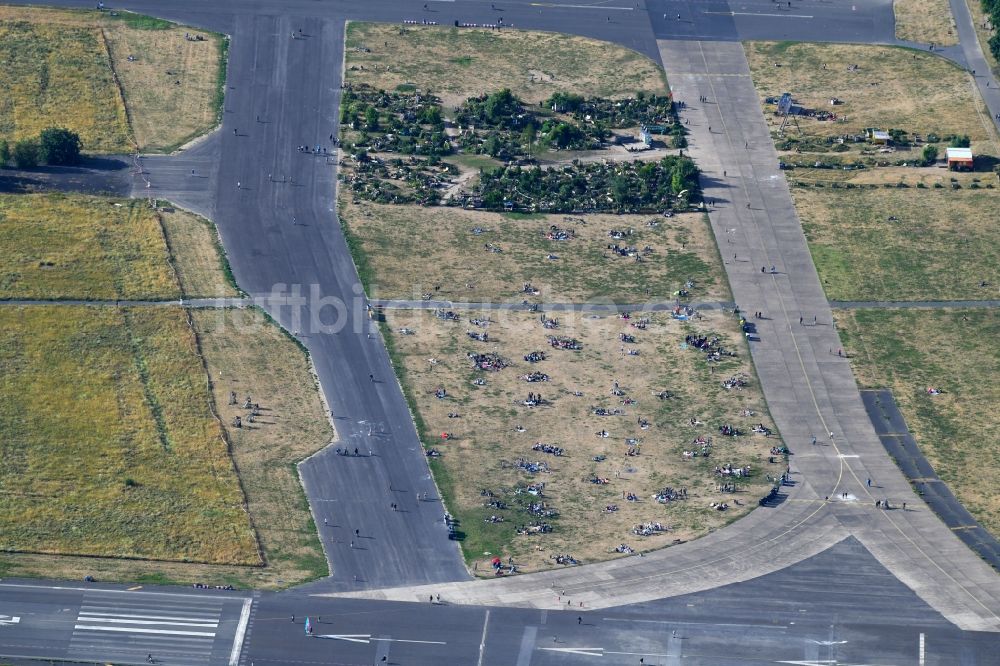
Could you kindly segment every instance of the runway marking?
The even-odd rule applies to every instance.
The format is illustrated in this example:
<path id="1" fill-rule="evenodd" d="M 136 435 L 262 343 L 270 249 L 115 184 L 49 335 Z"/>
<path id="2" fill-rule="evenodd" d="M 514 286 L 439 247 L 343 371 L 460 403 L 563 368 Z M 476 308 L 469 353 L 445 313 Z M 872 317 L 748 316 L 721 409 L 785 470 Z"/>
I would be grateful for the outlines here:
<path id="1" fill-rule="evenodd" d="M 252 606 L 252 598 L 247 598 L 244 602 L 236 632 L 234 638 L 233 647 L 230 655 L 229 666 L 237 666 L 248 625 L 249 616 Z"/>
<path id="2" fill-rule="evenodd" d="M 614 651 L 606 650 L 601 647 L 567 647 L 561 648 L 543 647 L 538 649 L 540 650 L 568 654 L 574 654 L 583 656 L 602 657 L 606 655 L 638 656 L 641 657 L 668 657 L 673 656 L 668 654 L 649 653 L 647 652 L 641 653 Z"/>
<path id="3" fill-rule="evenodd" d="M 592 9 L 609 10 L 634 11 L 634 8 L 630 7 L 613 6 L 591 5 L 555 3 L 537 2 L 532 2 L 529 6 L 556 8 L 571 8 Z"/>
<path id="4" fill-rule="evenodd" d="M 750 628 L 759 629 L 764 628 L 787 629 L 788 625 L 761 624 L 743 623 L 710 623 L 664 620 L 655 620 L 626 618 L 604 617 L 602 621 L 636 623 L 643 623 L 694 626 L 698 626 L 709 625 L 715 627 L 746 628 Z"/>
<path id="5" fill-rule="evenodd" d="M 0 587 L 37 589 L 79 591 L 103 594 L 123 594 L 133 596 L 137 596 L 126 590 L 106 589 L 102 589 L 90 587 L 68 586 L 60 586 L 32 584 L 0 583 Z M 145 592 L 140 592 L 138 596 L 150 596 L 177 597 L 189 600 L 200 598 L 189 593 Z M 224 599 L 229 600 L 243 600 L 247 597 L 239 596 L 212 596 L 212 600 Z"/>
<path id="6" fill-rule="evenodd" d="M 920 632 L 919 636 L 918 659 L 918 666 L 925 666 L 925 634 Z"/>
<path id="7" fill-rule="evenodd" d="M 0 615 L 0 626 L 9 626 L 20 623 L 20 617 L 16 616 Z"/>
<path id="8" fill-rule="evenodd" d="M 216 627 L 219 620 L 211 618 L 186 618 L 174 616 L 158 615 L 133 615 L 125 613 L 113 613 L 89 611 L 81 610 L 79 614 L 80 618 L 92 621 L 108 621 L 100 618 L 130 618 L 140 620 L 164 620 L 180 622 L 203 623 L 213 623 Z"/>
<path id="9" fill-rule="evenodd" d="M 781 14 L 767 13 L 745 12 L 723 11 L 703 11 L 704 14 L 710 14 L 730 16 L 745 16 L 768 17 L 791 18 L 813 19 L 814 15 Z"/>
<path id="10" fill-rule="evenodd" d="M 116 624 L 147 625 L 189 626 L 195 627 L 218 628 L 218 622 L 203 623 L 199 622 L 179 622 L 148 620 L 141 620 L 118 618 L 112 618 L 86 617 L 81 614 L 78 620 L 93 622 L 100 622 Z"/>
<path id="11" fill-rule="evenodd" d="M 419 644 L 448 645 L 443 641 L 420 640 L 410 639 L 400 639 L 373 637 L 369 634 L 335 635 L 337 634 L 321 634 L 314 637 L 319 638 L 338 640 L 368 644 L 373 641 L 378 642 L 393 642 Z"/>
<path id="12" fill-rule="evenodd" d="M 216 632 L 191 632 L 175 630 L 166 630 L 139 628 L 119 627 L 94 626 L 87 625 L 75 625 L 73 630 L 83 630 L 113 632 L 126 633 L 136 633 L 166 635 L 193 636 L 214 637 Z"/>
<path id="13" fill-rule="evenodd" d="M 479 650 L 479 656 L 477 666 L 482 666 L 485 649 L 488 625 L 491 610 L 487 609 L 485 615 L 483 630 Z"/>

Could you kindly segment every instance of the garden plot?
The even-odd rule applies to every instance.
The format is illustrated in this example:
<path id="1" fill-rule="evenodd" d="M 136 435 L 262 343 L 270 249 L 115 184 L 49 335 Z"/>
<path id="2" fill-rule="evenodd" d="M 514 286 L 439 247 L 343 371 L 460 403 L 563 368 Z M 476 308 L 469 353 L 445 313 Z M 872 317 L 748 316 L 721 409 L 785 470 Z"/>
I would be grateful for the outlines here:
<path id="1" fill-rule="evenodd" d="M 699 301 L 729 300 L 728 289 L 709 228 L 702 214 L 682 214 L 671 217 L 630 215 L 544 216 L 505 215 L 449 208 L 437 209 L 383 205 L 362 201 L 342 206 L 341 215 L 345 221 L 362 276 L 372 298 L 414 299 L 430 293 L 434 298 L 465 302 L 518 302 L 522 300 L 556 302 L 603 300 L 627 303 L 670 300 Z"/>
<path id="2" fill-rule="evenodd" d="M 762 99 L 790 92 L 797 106 L 817 112 L 816 117 L 791 116 L 782 135 L 776 135 L 782 119 L 774 115 L 776 108 L 772 103 L 763 106 L 776 137 L 776 142 L 786 161 L 808 163 L 818 161 L 887 163 L 920 161 L 922 147 L 936 138 L 942 158 L 950 136 L 968 136 L 976 155 L 1000 156 L 995 127 L 970 75 L 953 64 L 929 52 L 881 46 L 779 42 L 747 42 L 745 48 L 756 90 Z M 889 146 L 875 145 L 867 141 L 855 142 L 854 137 L 864 137 L 866 128 L 901 131 Z M 848 138 L 844 144 L 836 143 L 840 137 Z"/>
<path id="3" fill-rule="evenodd" d="M 736 320 L 719 313 L 684 322 L 666 313 L 598 316 L 552 313 L 388 311 L 384 331 L 448 509 L 459 519 L 456 531 L 468 560 L 483 574 L 492 556 L 511 557 L 522 572 L 561 566 L 560 562 L 602 560 L 635 550 L 646 551 L 696 537 L 746 514 L 772 487 L 769 479 L 785 471 L 779 438 L 751 432 L 756 424 L 771 428 Z"/>

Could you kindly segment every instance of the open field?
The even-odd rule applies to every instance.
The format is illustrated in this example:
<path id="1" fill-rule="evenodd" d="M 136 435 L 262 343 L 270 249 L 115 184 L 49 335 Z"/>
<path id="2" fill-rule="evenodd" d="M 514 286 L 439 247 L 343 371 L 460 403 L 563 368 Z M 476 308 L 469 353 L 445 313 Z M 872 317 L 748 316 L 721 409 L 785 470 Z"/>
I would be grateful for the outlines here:
<path id="1" fill-rule="evenodd" d="M 896 21 L 895 34 L 898 39 L 938 46 L 946 46 L 958 44 L 957 30 L 948 0 L 894 0 L 893 7 Z"/>
<path id="2" fill-rule="evenodd" d="M 198 582 L 269 588 L 285 587 L 326 574 L 326 564 L 293 464 L 326 444 L 333 435 L 305 359 L 299 347 L 257 310 L 191 311 L 212 382 L 213 397 L 232 444 L 232 453 L 266 562 L 264 567 L 237 566 L 29 554 L 0 554 L 0 575 L 37 576 L 77 579 L 89 574 L 103 580 L 188 584 Z M 236 390 L 242 402 L 248 393 L 261 405 L 261 418 L 241 429 L 232 428 L 232 418 L 238 414 L 245 418 L 248 410 L 228 405 L 230 390 Z"/>
<path id="3" fill-rule="evenodd" d="M 429 90 L 442 99 L 446 107 L 454 106 L 469 97 L 508 87 L 519 99 L 535 104 L 557 92 L 580 92 L 591 96 L 614 97 L 633 95 L 638 91 L 661 92 L 666 88 L 662 70 L 648 58 L 621 46 L 577 36 L 507 29 L 500 31 L 432 26 L 406 26 L 353 22 L 347 25 L 345 82 L 364 83 L 386 90 L 411 89 Z"/>
<path id="4" fill-rule="evenodd" d="M 481 574 L 487 570 L 488 553 L 513 558 L 525 572 L 557 566 L 552 555 L 570 555 L 584 562 L 616 557 L 615 548 L 624 543 L 637 550 L 650 550 L 699 536 L 746 513 L 771 488 L 766 475 L 784 472 L 782 455 L 769 464 L 770 449 L 781 441 L 761 435 L 722 436 L 718 426 L 728 423 L 745 431 L 758 422 L 770 426 L 736 321 L 718 312 L 688 323 L 655 313 L 645 329 L 632 326 L 640 318 L 553 313 L 559 328 L 545 329 L 536 314 L 503 312 L 460 312 L 460 321 L 445 321 L 426 311 L 389 311 L 384 329 L 425 445 L 442 452 L 430 462 L 449 509 L 459 520 L 465 556 Z M 704 352 L 684 345 L 686 334 L 718 335 L 724 347 L 737 353 L 709 364 Z M 466 355 L 470 353 L 497 355 L 511 364 L 497 371 L 478 370 Z M 752 466 L 749 478 L 723 478 L 712 471 L 725 464 Z M 645 537 L 632 533 L 633 525 L 652 522 L 670 526 L 673 530 Z M 578 351 L 551 348 L 548 335 L 576 338 L 583 347 Z M 552 525 L 552 533 L 518 535 L 515 527 L 538 521 Z M 666 488 L 687 490 L 687 498 L 660 504 L 653 496 Z M 685 450 L 704 450 L 692 441 L 701 436 L 711 439 L 710 457 L 684 457 Z M 748 385 L 741 389 L 724 389 L 721 382 L 743 372 Z M 530 502 L 541 502 L 558 516 L 539 516 L 528 511 Z M 539 442 L 565 449 L 561 457 L 531 448 Z M 518 469 L 517 460 L 547 465 L 548 472 Z M 544 402 L 532 408 L 523 404 L 529 392 L 543 394 Z M 508 508 L 484 506 L 486 488 Z M 515 490 L 543 482 L 543 496 Z M 719 485 L 737 480 L 739 493 L 721 493 Z M 548 375 L 548 380 L 529 382 L 522 377 L 535 371 Z M 469 331 L 489 333 L 489 342 L 472 340 Z M 544 351 L 545 359 L 531 364 L 523 356 Z M 595 415 L 594 408 L 623 411 L 621 415 Z M 486 327 L 471 324 L 469 318 L 492 319 Z M 728 502 L 728 511 L 712 509 L 711 502 Z M 493 514 L 504 517 L 503 523 L 484 522 Z M 635 336 L 635 341 L 621 341 L 620 334 Z M 740 416 L 743 409 L 753 410 L 754 416 Z M 634 493 L 638 501 L 626 500 L 625 493 Z M 446 441 L 440 437 L 445 431 L 454 437 Z"/>
<path id="5" fill-rule="evenodd" d="M 123 11 L 114 17 L 108 12 L 11 7 L 0 7 L 0 56 L 8 64 L 0 74 L 0 84 L 13 93 L 0 102 L 0 138 L 15 139 L 35 136 L 47 126 L 64 126 L 79 133 L 87 152 L 130 152 L 136 144 L 144 151 L 170 150 L 215 126 L 221 106 L 226 44 L 222 36 Z M 112 66 L 123 86 L 120 92 L 113 78 Z"/>
<path id="6" fill-rule="evenodd" d="M 237 290 L 214 225 L 206 219 L 194 214 L 168 205 L 157 211 L 168 247 L 171 251 L 172 263 L 183 294 L 188 298 L 211 297 L 234 297 L 240 295 Z"/>
<path id="7" fill-rule="evenodd" d="M 761 98 L 790 92 L 798 106 L 837 113 L 838 121 L 823 121 L 807 117 L 797 117 L 798 129 L 793 122 L 786 128 L 785 137 L 797 141 L 795 145 L 805 152 L 828 152 L 837 146 L 824 143 L 833 137 L 863 134 L 865 128 L 899 129 L 926 139 L 931 133 L 943 138 L 952 135 L 969 135 L 975 154 L 998 156 L 997 134 L 970 75 L 949 62 L 930 53 L 892 47 L 836 44 L 817 44 L 782 42 L 747 42 L 745 48 L 755 86 Z M 848 150 L 843 154 L 857 156 L 859 149 L 870 148 L 867 144 L 848 143 L 839 148 Z M 775 106 L 765 106 L 765 112 L 777 132 L 781 119 L 772 116 Z M 919 149 L 895 157 L 919 159 Z M 832 97 L 843 102 L 835 106 L 829 103 Z M 943 156 L 945 141 L 938 144 Z"/>
<path id="8" fill-rule="evenodd" d="M 1000 428 L 995 407 L 1000 403 L 1000 392 L 996 380 L 1000 367 L 1000 354 L 996 342 L 1000 337 L 1000 312 L 992 309 L 972 310 L 895 310 L 836 312 L 838 327 L 859 383 L 865 386 L 891 388 L 910 429 L 930 463 L 967 509 L 993 534 L 1000 536 L 1000 496 L 996 491 L 1000 478 Z M 928 386 L 943 391 L 940 395 L 927 394 Z"/>
<path id="9" fill-rule="evenodd" d="M 375 298 L 412 299 L 429 292 L 436 298 L 468 302 L 537 300 L 522 292 L 525 282 L 540 290 L 539 299 L 550 302 L 605 300 L 630 303 L 669 299 L 693 279 L 692 300 L 729 300 L 729 295 L 710 229 L 702 214 L 683 214 L 668 218 L 646 215 L 588 215 L 584 217 L 556 215 L 506 215 L 452 208 L 406 207 L 359 201 L 342 205 L 341 212 L 352 241 L 370 295 Z M 613 243 L 654 250 L 640 261 L 615 254 L 607 248 Z M 550 240 L 545 237 L 554 225 L 575 235 L 571 240 Z M 632 231 L 632 235 L 618 241 L 609 237 L 609 230 Z M 500 253 L 492 252 L 485 245 L 502 248 Z"/>
<path id="10" fill-rule="evenodd" d="M 143 201 L 78 195 L 46 194 L 0 195 L 0 244 L 5 250 L 0 256 L 0 297 L 56 299 L 74 298 L 97 299 L 175 299 L 181 294 L 176 278 L 170 266 L 168 250 L 156 215 Z"/>
<path id="11" fill-rule="evenodd" d="M 172 299 L 180 297 L 225 297 L 238 295 L 213 224 L 203 218 L 165 204 L 153 211 L 141 200 L 52 193 L 23 195 L 0 195 L 0 245 L 6 249 L 0 257 L 0 298 L 123 300 Z"/>
<path id="12" fill-rule="evenodd" d="M 251 573 L 254 585 L 270 587 L 292 584 L 327 574 L 327 565 L 294 464 L 333 441 L 334 433 L 319 395 L 318 386 L 303 350 L 258 309 L 192 311 L 209 371 L 215 401 L 232 443 L 233 456 L 247 496 L 248 507 L 267 561 L 267 568 Z M 248 410 L 241 407 L 248 395 L 260 406 L 260 416 L 252 423 L 247 422 Z M 232 426 L 235 416 L 241 416 L 244 421 L 240 429 Z M 239 404 L 229 405 L 231 390 L 237 393 Z"/>
<path id="13" fill-rule="evenodd" d="M 14 19 L 5 12 L 0 15 L 0 60 L 6 64 L 0 70 L 0 86 L 6 92 L 0 100 L 0 137 L 11 141 L 37 137 L 42 129 L 52 126 L 66 127 L 77 132 L 81 137 L 85 151 L 114 153 L 127 151 L 131 148 L 130 134 L 125 109 L 111 72 L 106 48 L 99 29 L 92 27 L 38 22 Z"/>
<path id="14" fill-rule="evenodd" d="M 793 187 L 791 193 L 827 296 L 832 300 L 938 300 L 995 298 L 1000 277 L 1000 246 L 997 242 L 995 221 L 1000 215 L 1000 198 L 995 190 L 971 189 L 968 181 L 961 189 L 953 190 L 947 180 L 944 187 L 916 188 L 917 174 L 907 173 L 904 177 L 909 187 L 844 188 L 850 181 L 839 188 Z M 930 180 L 939 178 L 942 171 L 938 169 L 907 170 L 927 173 Z M 989 288 L 979 287 L 980 281 L 987 281 Z"/>
<path id="15" fill-rule="evenodd" d="M 258 565 L 257 541 L 243 505 L 244 500 L 219 422 L 211 412 L 207 381 L 185 313 L 180 308 L 129 309 L 54 306 L 0 308 L 3 378 L 0 382 L 0 429 L 4 434 L 0 464 L 0 550 Z"/>

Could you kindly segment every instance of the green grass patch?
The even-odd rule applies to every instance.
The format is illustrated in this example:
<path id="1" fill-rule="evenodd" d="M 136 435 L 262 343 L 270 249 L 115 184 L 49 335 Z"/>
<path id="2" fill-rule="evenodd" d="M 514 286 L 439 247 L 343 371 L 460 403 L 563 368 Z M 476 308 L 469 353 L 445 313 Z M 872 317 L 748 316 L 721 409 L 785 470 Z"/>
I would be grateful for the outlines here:
<path id="1" fill-rule="evenodd" d="M 964 188 L 959 190 L 919 188 L 837 189 L 796 188 L 792 193 L 816 266 L 830 300 L 973 300 L 993 297 L 996 290 L 979 287 L 981 280 L 993 285 L 1000 281 L 1000 247 L 995 230 L 995 220 L 1000 218 L 1000 200 L 992 191 Z"/>
<path id="2" fill-rule="evenodd" d="M 1000 389 L 995 379 L 1000 370 L 1000 312 L 994 309 L 965 309 L 961 310 L 864 310 L 836 312 L 838 327 L 859 383 L 865 387 L 890 388 L 919 446 L 934 468 L 968 510 L 994 535 L 1000 536 L 1000 496 L 995 492 L 1000 480 L 1000 420 L 992 407 L 1000 403 Z M 943 391 L 940 395 L 927 394 L 929 386 Z"/>
<path id="3" fill-rule="evenodd" d="M 99 29 L 95 26 L 37 23 L 24 20 L 7 20 L 0 14 L 0 87 L 5 92 L 0 98 L 0 138 L 11 142 L 25 138 L 36 138 L 45 127 L 65 127 L 79 133 L 85 152 L 124 152 L 130 148 L 130 134 L 125 111 L 110 70 L 108 56 Z"/>
<path id="4" fill-rule="evenodd" d="M 168 250 L 157 218 L 144 201 L 76 195 L 39 194 L 35 195 L 0 195 L 0 246 L 5 249 L 0 255 L 0 298 L 69 299 L 173 299 L 180 296 L 180 288 L 169 264 Z"/>
<path id="5" fill-rule="evenodd" d="M 0 550 L 238 564 L 258 564 L 255 536 L 243 508 L 244 499 L 218 422 L 209 410 L 208 387 L 194 338 L 181 308 L 131 310 L 55 306 L 0 309 L 0 365 L 8 369 L 0 383 L 0 474 L 5 492 L 0 498 Z"/>

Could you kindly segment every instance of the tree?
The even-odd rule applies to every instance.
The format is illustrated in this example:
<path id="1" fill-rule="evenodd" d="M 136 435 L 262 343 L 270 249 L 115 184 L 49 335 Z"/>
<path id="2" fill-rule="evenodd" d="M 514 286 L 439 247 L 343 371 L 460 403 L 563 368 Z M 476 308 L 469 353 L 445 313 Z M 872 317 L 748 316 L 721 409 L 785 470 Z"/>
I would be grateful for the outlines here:
<path id="1" fill-rule="evenodd" d="M 968 135 L 960 136 L 956 135 L 952 137 L 950 143 L 950 147 L 959 148 L 966 148 L 970 147 L 971 143 Z"/>
<path id="2" fill-rule="evenodd" d="M 0 140 L 0 168 L 6 167 L 9 162 L 11 158 L 11 154 L 9 145 L 6 140 Z"/>
<path id="3" fill-rule="evenodd" d="M 41 133 L 39 138 L 38 157 L 41 162 L 52 165 L 71 165 L 79 163 L 81 154 L 82 143 L 77 133 L 65 128 L 45 128 Z"/>
<path id="4" fill-rule="evenodd" d="M 922 154 L 923 158 L 923 162 L 925 166 L 935 163 L 938 157 L 938 151 L 937 147 L 930 145 L 926 145 L 923 150 Z"/>
<path id="5" fill-rule="evenodd" d="M 38 164 L 39 147 L 37 141 L 30 139 L 22 139 L 15 143 L 13 151 L 13 158 L 17 167 L 23 169 L 35 168 Z"/>
<path id="6" fill-rule="evenodd" d="M 369 106 L 364 110 L 365 124 L 366 129 L 370 131 L 377 131 L 379 124 L 379 115 L 377 110 L 373 107 Z"/>

